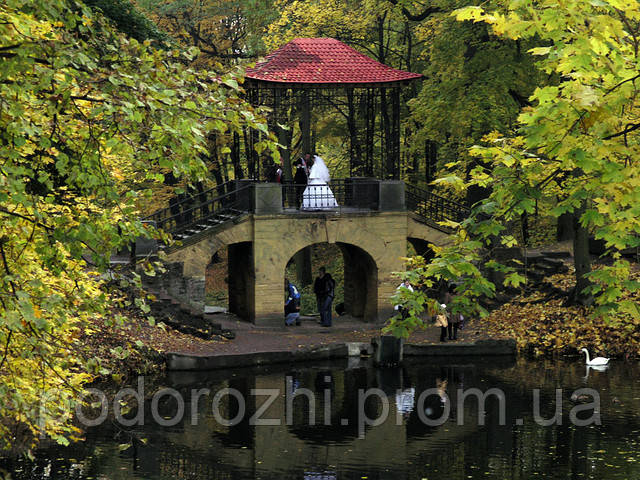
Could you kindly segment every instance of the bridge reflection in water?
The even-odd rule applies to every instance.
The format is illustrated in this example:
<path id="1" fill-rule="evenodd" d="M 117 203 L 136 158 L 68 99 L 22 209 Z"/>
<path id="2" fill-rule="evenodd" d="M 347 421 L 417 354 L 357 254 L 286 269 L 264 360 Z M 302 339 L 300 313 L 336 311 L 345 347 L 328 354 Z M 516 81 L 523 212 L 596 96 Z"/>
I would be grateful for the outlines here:
<path id="1" fill-rule="evenodd" d="M 110 421 L 88 431 L 84 441 L 67 447 L 49 446 L 35 452 L 36 460 L 0 461 L 0 468 L 8 469 L 15 480 L 145 479 L 152 480 L 185 479 L 197 480 L 214 479 L 379 479 L 408 480 L 424 478 L 515 480 L 534 478 L 606 478 L 612 480 L 640 478 L 637 452 L 633 451 L 640 426 L 637 415 L 638 380 L 640 371 L 637 365 L 618 363 L 608 372 L 592 373 L 585 385 L 582 361 L 540 361 L 469 357 L 452 359 L 419 358 L 401 368 L 377 370 L 360 361 L 267 366 L 256 369 L 234 369 L 206 372 L 176 372 L 167 377 L 145 378 L 145 425 L 125 429 Z M 173 427 L 162 427 L 151 418 L 150 397 L 161 387 L 174 387 L 186 400 L 184 415 Z M 602 425 L 576 426 L 569 418 L 574 405 L 569 400 L 572 391 L 586 386 L 598 390 L 601 399 Z M 232 426 L 221 425 L 212 413 L 212 397 L 223 388 L 235 388 L 247 401 L 243 420 Z M 358 406 L 358 391 L 377 388 L 389 403 L 389 416 L 377 426 L 367 426 L 361 439 L 356 422 L 361 411 L 372 418 L 383 409 L 383 401 L 374 397 L 363 407 Z M 506 397 L 504 422 L 500 421 L 499 400 L 489 395 L 482 409 L 471 395 L 458 410 L 458 388 L 466 392 L 474 387 L 483 392 L 498 387 Z M 533 389 L 540 388 L 540 413 L 546 420 L 556 413 L 556 388 L 562 388 L 562 422 L 546 427 L 534 422 Z M 248 419 L 260 409 L 268 397 L 252 395 L 254 389 L 276 389 L 280 394 L 260 418 L 280 420 L 277 425 L 253 425 Z M 283 392 L 292 387 L 309 390 L 316 404 L 315 425 L 310 425 L 306 398 L 299 397 L 289 407 Z M 421 407 L 428 418 L 436 419 L 443 410 L 437 388 L 446 391 L 451 404 L 450 418 L 440 425 L 426 425 L 418 414 Z M 157 407 L 162 418 L 172 418 L 178 411 L 174 398 L 165 394 Z M 221 415 L 229 419 L 237 413 L 237 404 L 227 396 L 219 402 Z M 436 390 L 421 406 L 417 400 L 427 388 Z M 211 392 L 193 404 L 190 400 L 204 388 Z M 330 405 L 329 425 L 324 425 L 324 406 Z M 287 414 L 291 414 L 292 422 L 287 426 Z M 484 426 L 478 422 L 483 413 Z"/>

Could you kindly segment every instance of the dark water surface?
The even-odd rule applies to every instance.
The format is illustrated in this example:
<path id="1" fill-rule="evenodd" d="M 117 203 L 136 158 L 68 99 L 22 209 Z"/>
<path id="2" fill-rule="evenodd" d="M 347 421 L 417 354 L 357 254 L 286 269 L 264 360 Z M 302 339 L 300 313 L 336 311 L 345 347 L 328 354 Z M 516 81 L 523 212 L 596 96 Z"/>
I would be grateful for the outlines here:
<path id="1" fill-rule="evenodd" d="M 110 416 L 102 425 L 89 429 L 84 442 L 67 447 L 51 446 L 37 451 L 35 460 L 0 460 L 0 466 L 12 472 L 13 479 L 365 479 L 589 479 L 640 479 L 640 369 L 637 363 L 614 362 L 607 371 L 587 371 L 581 360 L 562 362 L 517 360 L 439 359 L 424 358 L 394 369 L 377 369 L 365 362 L 338 362 L 301 366 L 276 365 L 262 368 L 195 373 L 173 373 L 161 378 L 145 378 L 145 425 L 124 428 Z M 163 387 L 172 387 L 185 399 L 184 418 L 174 426 L 160 426 L 152 417 L 152 393 Z M 572 393 L 579 388 L 593 388 L 599 396 L 601 425 L 576 426 L 570 419 Z M 215 394 L 225 387 L 246 398 L 245 416 L 233 425 L 222 425 L 211 412 Z M 499 398 L 490 395 L 482 409 L 473 395 L 465 400 L 462 410 L 458 404 L 460 393 L 475 388 L 483 392 L 495 387 L 504 393 L 504 419 Z M 561 400 L 561 423 L 543 427 L 534 420 L 534 391 L 540 389 L 540 415 L 550 419 L 556 410 L 556 394 Z M 263 404 L 267 396 L 250 395 L 254 389 L 273 389 L 280 395 L 260 417 L 270 424 L 255 426 L 250 419 Z M 179 412 L 178 402 L 168 394 L 157 402 L 157 419 L 165 422 Z M 240 413 L 237 400 L 226 395 L 215 401 L 221 416 L 229 419 Z M 309 420 L 308 400 L 300 394 L 306 390 L 315 405 L 314 425 Z M 594 406 L 582 404 L 587 410 L 576 415 L 583 420 L 593 417 Z M 378 426 L 359 424 L 365 418 L 382 417 Z M 209 389 L 212 393 L 194 401 L 198 389 Z M 300 395 L 290 406 L 286 395 L 294 390 Z M 449 410 L 448 420 L 439 425 L 432 424 Z M 592 401 L 590 395 L 579 400 Z"/>

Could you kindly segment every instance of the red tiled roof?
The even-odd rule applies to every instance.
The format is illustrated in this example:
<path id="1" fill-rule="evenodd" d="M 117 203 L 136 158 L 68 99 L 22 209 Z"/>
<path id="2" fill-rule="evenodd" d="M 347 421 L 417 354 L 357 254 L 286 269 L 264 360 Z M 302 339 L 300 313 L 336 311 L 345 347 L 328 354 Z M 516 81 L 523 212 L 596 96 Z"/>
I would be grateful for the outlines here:
<path id="1" fill-rule="evenodd" d="M 359 84 L 396 82 L 416 79 L 422 77 L 422 75 L 395 69 L 374 60 L 359 52 L 340 41 L 330 38 L 296 38 L 267 56 L 264 61 L 257 63 L 255 67 L 246 70 L 246 78 L 264 81 L 284 83 L 321 84 Z"/>

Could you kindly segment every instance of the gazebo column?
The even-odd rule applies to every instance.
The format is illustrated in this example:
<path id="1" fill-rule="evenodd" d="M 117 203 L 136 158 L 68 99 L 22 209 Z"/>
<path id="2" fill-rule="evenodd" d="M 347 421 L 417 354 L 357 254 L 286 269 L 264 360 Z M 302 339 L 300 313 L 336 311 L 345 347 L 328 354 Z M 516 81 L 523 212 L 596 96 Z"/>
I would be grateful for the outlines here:
<path id="1" fill-rule="evenodd" d="M 382 138 L 381 147 L 381 169 L 380 176 L 384 179 L 392 177 L 393 167 L 393 159 L 391 149 L 391 123 L 389 117 L 387 93 L 387 89 L 383 86 L 380 90 L 380 105 Z"/>
<path id="2" fill-rule="evenodd" d="M 365 142 L 365 169 L 364 176 L 373 176 L 374 168 L 373 164 L 374 154 L 374 142 L 375 120 L 376 115 L 375 108 L 375 95 L 373 89 L 368 88 L 366 94 L 365 123 L 366 121 Z"/>
<path id="3" fill-rule="evenodd" d="M 284 180 L 288 181 L 292 180 L 290 147 L 292 136 L 292 129 L 287 129 L 283 128 L 278 124 L 284 124 L 289 115 L 288 94 L 288 89 L 282 88 L 274 88 L 274 94 L 275 100 L 273 120 L 274 124 L 273 130 L 277 131 L 278 141 L 284 148 L 280 149 L 280 153 L 283 169 Z"/>
<path id="4" fill-rule="evenodd" d="M 361 147 L 358 134 L 358 130 L 356 120 L 356 110 L 354 98 L 354 88 L 347 88 L 346 90 L 348 109 L 347 121 L 350 141 L 349 144 L 349 154 L 350 176 L 362 176 L 363 172 L 362 171 Z"/>
<path id="5" fill-rule="evenodd" d="M 393 165 L 392 176 L 395 179 L 399 179 L 400 173 L 400 90 L 397 86 L 392 89 L 392 110 L 391 127 L 390 150 L 391 159 L 393 163 L 389 163 Z"/>
<path id="6" fill-rule="evenodd" d="M 308 89 L 302 90 L 300 105 L 299 103 L 300 113 L 301 145 L 303 155 L 307 153 L 311 153 L 312 148 L 311 141 L 311 108 Z"/>

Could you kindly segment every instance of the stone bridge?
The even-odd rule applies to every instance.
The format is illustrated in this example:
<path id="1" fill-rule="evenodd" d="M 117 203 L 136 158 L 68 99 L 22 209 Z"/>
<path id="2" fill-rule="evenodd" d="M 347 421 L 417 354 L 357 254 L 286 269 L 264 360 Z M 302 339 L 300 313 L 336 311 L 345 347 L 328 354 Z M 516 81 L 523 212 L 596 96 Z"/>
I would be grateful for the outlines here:
<path id="1" fill-rule="evenodd" d="M 191 304 L 203 304 L 205 271 L 214 254 L 223 247 L 228 247 L 229 311 L 258 325 L 281 325 L 283 320 L 283 281 L 287 264 L 298 251 L 312 245 L 325 242 L 337 245 L 344 256 L 344 287 L 346 312 L 369 322 L 383 321 L 394 313 L 390 299 L 400 281 L 393 273 L 404 270 L 403 258 L 407 256 L 408 241 L 419 252 L 424 252 L 429 244 L 444 245 L 450 237 L 446 229 L 414 212 L 416 208 L 407 209 L 407 203 L 412 203 L 401 181 L 375 181 L 375 208 L 353 208 L 353 200 L 343 199 L 342 208 L 330 211 L 302 211 L 287 207 L 287 190 L 278 184 L 258 183 L 243 187 L 247 192 L 241 196 L 236 195 L 231 215 L 223 216 L 222 221 L 204 223 L 204 217 L 211 218 L 213 209 L 190 223 L 199 225 L 200 229 L 189 229 L 173 236 L 182 239 L 182 245 L 166 249 L 168 259 L 179 271 L 173 273 L 184 278 L 182 292 L 169 292 L 174 296 L 185 296 Z"/>

